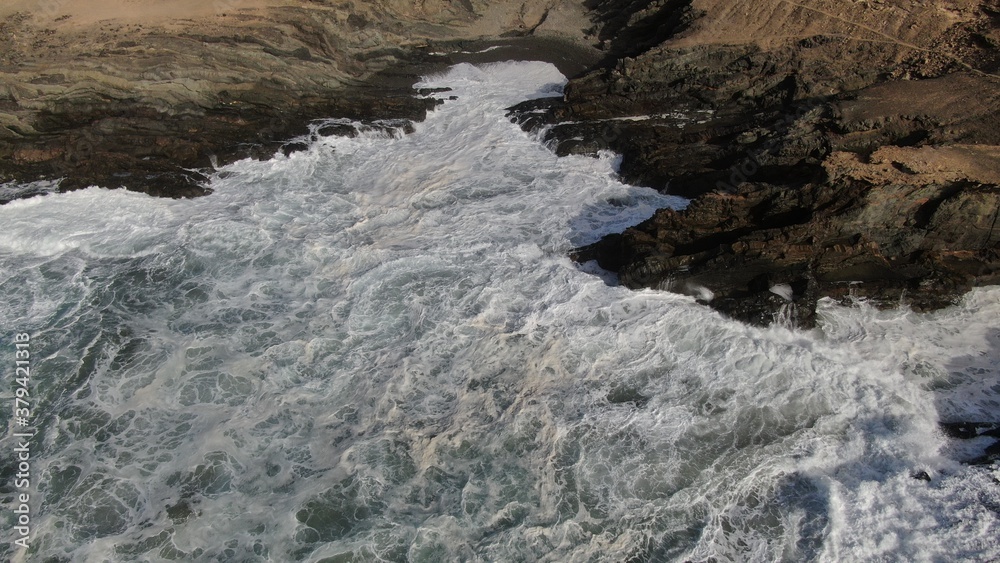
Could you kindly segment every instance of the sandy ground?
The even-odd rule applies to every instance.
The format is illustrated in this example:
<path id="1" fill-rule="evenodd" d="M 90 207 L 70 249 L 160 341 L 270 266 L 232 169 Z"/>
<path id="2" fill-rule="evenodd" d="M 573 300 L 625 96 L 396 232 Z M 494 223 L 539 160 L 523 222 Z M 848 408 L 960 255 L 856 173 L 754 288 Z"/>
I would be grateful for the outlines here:
<path id="1" fill-rule="evenodd" d="M 42 0 L 11 0 L 0 6 L 0 18 L 22 11 L 31 14 L 32 22 L 38 25 L 51 26 L 61 31 L 90 27 L 99 22 L 115 21 L 151 25 L 163 25 L 181 20 L 193 20 L 202 25 L 211 25 L 211 18 L 221 18 L 223 13 L 235 14 L 239 11 L 253 12 L 273 7 L 277 7 L 295 3 L 270 0 Z"/>
<path id="2" fill-rule="evenodd" d="M 559 0 L 532 3 L 533 9 L 515 0 L 464 2 L 383 0 L 334 4 L 283 0 L 12 0 L 0 4 L 0 97 L 16 102 L 16 107 L 0 105 L 0 125 L 20 119 L 23 132 L 34 126 L 29 113 L 51 106 L 60 99 L 87 97 L 148 101 L 151 106 L 178 108 L 186 103 L 211 108 L 222 91 L 233 93 L 272 87 L 276 81 L 283 90 L 298 89 L 301 95 L 317 95 L 376 74 L 404 59 L 441 50 L 469 59 L 461 42 L 494 40 L 531 34 L 506 54 L 511 58 L 537 58 L 565 65 L 565 72 L 578 72 L 598 57 L 585 34 L 590 22 L 581 3 Z"/>
<path id="3" fill-rule="evenodd" d="M 1000 147 L 985 145 L 955 145 L 943 147 L 901 147 L 889 146 L 881 147 L 866 158 L 855 153 L 833 152 L 823 164 L 833 175 L 842 175 L 874 184 L 898 183 L 939 184 L 964 181 L 980 184 L 1000 185 Z"/>
<path id="4" fill-rule="evenodd" d="M 100 24 L 140 24 L 154 27 L 199 29 L 234 25 L 275 14 L 275 10 L 306 9 L 344 24 L 352 13 L 356 18 L 346 27 L 357 28 L 371 24 L 388 23 L 395 19 L 410 23 L 424 22 L 445 27 L 437 30 L 439 34 L 448 35 L 448 27 L 466 30 L 455 35 L 466 39 L 480 38 L 533 29 L 545 34 L 557 34 L 569 37 L 580 37 L 583 30 L 593 26 L 581 2 L 554 0 L 527 2 L 508 0 L 451 2 L 444 0 L 413 2 L 402 0 L 386 0 L 331 3 L 284 0 L 10 0 L 0 5 L 0 19 L 19 13 L 30 14 L 31 23 L 61 32 L 71 32 L 92 28 Z"/>
<path id="5" fill-rule="evenodd" d="M 582 3 L 570 0 L 546 0 L 538 2 L 467 0 L 463 2 L 387 0 L 363 2 L 314 2 L 283 0 L 10 0 L 0 3 L 0 68 L 14 66 L 22 70 L 31 65 L 58 67 L 69 60 L 91 66 L 100 57 L 99 66 L 128 80 L 129 59 L 155 49 L 164 36 L 201 38 L 206 55 L 205 67 L 211 67 L 213 44 L 239 42 L 292 50 L 302 46 L 339 63 L 342 70 L 350 75 L 361 67 L 373 67 L 369 53 L 445 42 L 495 39 L 524 36 L 547 39 L 557 38 L 586 50 L 594 40 L 586 35 L 594 26 Z M 120 52 L 122 42 L 131 47 L 150 46 L 145 52 Z M 366 64 L 357 66 L 350 60 L 361 55 Z M 566 59 L 566 54 L 556 54 L 557 59 Z"/>

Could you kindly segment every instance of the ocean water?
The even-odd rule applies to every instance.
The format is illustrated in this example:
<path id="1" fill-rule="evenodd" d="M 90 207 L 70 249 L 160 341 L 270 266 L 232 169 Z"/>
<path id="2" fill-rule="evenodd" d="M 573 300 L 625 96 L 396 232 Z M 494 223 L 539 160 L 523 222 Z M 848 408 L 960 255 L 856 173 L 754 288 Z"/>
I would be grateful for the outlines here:
<path id="1" fill-rule="evenodd" d="M 0 388 L 4 489 L 2 556 L 13 561 L 496 561 L 923 561 L 1000 559 L 1000 470 L 957 462 L 980 454 L 988 442 L 948 440 L 938 429 L 939 420 L 1000 422 L 1000 288 L 977 289 L 952 308 L 928 315 L 822 303 L 818 329 L 754 328 L 731 321 L 684 296 L 620 288 L 594 266 L 572 264 L 566 252 L 684 201 L 617 182 L 615 156 L 560 158 L 504 117 L 504 107 L 532 97 L 558 95 L 565 79 L 549 64 L 521 62 L 453 68 L 420 84 L 451 87 L 447 100 L 409 135 L 370 130 L 354 138 L 311 136 L 309 150 L 263 162 L 244 160 L 216 172 L 210 197 L 177 201 L 97 188 L 20 200 L 0 207 L 0 331 L 7 383 Z M 31 548 L 13 546 L 15 446 L 13 334 L 31 334 Z"/>

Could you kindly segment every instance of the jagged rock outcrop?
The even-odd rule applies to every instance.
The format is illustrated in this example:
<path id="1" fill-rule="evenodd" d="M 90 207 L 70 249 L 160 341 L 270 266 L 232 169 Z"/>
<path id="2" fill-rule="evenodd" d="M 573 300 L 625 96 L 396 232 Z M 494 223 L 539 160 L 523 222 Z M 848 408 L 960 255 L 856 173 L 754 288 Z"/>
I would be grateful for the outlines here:
<path id="1" fill-rule="evenodd" d="M 528 128 L 548 124 L 547 136 L 560 153 L 591 153 L 607 148 L 622 154 L 622 179 L 695 199 L 685 211 L 662 210 L 644 223 L 575 253 L 578 260 L 595 259 L 630 287 L 653 287 L 687 292 L 740 319 L 765 324 L 793 309 L 796 324 L 811 327 L 817 298 L 863 296 L 881 304 L 930 308 L 944 306 L 973 285 L 998 283 L 997 194 L 1000 183 L 1000 6 L 995 2 L 862 2 L 827 0 L 805 4 L 781 0 L 721 2 L 710 0 L 639 2 L 605 0 L 592 3 L 602 19 L 607 56 L 602 66 L 570 82 L 563 100 L 548 103 L 546 114 L 538 113 L 540 102 L 513 109 L 512 116 Z"/>
<path id="2" fill-rule="evenodd" d="M 1000 145 L 1000 9 L 999 0 L 820 0 L 809 4 L 784 0 L 667 0 L 344 2 L 96 0 L 85 4 L 58 0 L 13 0 L 0 7 L 0 181 L 61 177 L 63 190 L 93 184 L 174 196 L 203 194 L 201 169 L 245 155 L 269 155 L 316 117 L 420 119 L 432 102 L 412 96 L 410 86 L 418 74 L 460 60 L 540 58 L 562 63 L 572 79 L 563 99 L 528 102 L 512 113 L 527 128 L 548 124 L 547 135 L 561 155 L 611 149 L 622 154 L 622 179 L 698 199 L 684 212 L 661 211 L 648 222 L 578 252 L 579 259 L 596 259 L 632 287 L 703 287 L 713 306 L 752 322 L 768 322 L 792 298 L 800 324 L 810 325 L 817 297 L 863 295 L 885 304 L 904 300 L 918 307 L 940 306 L 972 284 L 995 282 L 997 150 Z M 485 48 L 501 37 L 507 48 L 485 52 Z"/>
<path id="3" fill-rule="evenodd" d="M 97 0 L 86 2 L 59 0 L 13 0 L 0 6 L 0 182 L 62 177 L 62 190 L 85 186 L 124 187 L 160 195 L 189 196 L 204 193 L 203 180 L 197 170 L 241 157 L 273 154 L 282 142 L 306 131 L 306 122 L 323 116 L 362 119 L 421 119 L 432 102 L 414 97 L 410 86 L 420 74 L 456 61 L 532 51 L 557 63 L 592 59 L 582 31 L 590 25 L 582 4 L 561 0 L 534 2 L 467 0 L 461 2 L 381 0 L 371 2 L 190 0 Z M 481 40 L 505 38 L 506 49 L 476 55 L 489 44 Z"/>
<path id="4" fill-rule="evenodd" d="M 975 285 L 1000 283 L 1000 229 L 996 223 L 1000 200 L 1000 185 L 965 179 L 949 181 L 919 174 L 876 182 L 831 166 L 817 172 L 816 180 L 795 188 L 745 182 L 733 193 L 714 192 L 695 199 L 685 211 L 662 211 L 646 222 L 577 252 L 579 260 L 596 259 L 605 268 L 617 271 L 623 284 L 632 288 L 653 287 L 686 293 L 711 301 L 713 306 L 735 317 L 757 324 L 768 324 L 779 314 L 789 315 L 798 326 L 812 326 L 816 300 L 823 295 L 840 298 L 863 297 L 888 307 L 904 303 L 918 309 L 939 308 Z M 919 149 L 903 158 L 927 162 Z M 901 163 L 890 158 L 882 162 L 888 167 Z M 975 152 L 974 146 L 953 149 Z M 857 155 L 842 155 L 848 161 Z"/>

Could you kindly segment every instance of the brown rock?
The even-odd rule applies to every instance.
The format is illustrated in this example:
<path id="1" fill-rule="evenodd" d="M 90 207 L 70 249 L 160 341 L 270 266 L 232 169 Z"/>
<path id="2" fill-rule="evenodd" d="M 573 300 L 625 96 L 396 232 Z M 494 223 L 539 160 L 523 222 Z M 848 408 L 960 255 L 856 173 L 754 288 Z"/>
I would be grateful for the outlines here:
<path id="1" fill-rule="evenodd" d="M 187 196 L 205 193 L 203 176 L 186 172 L 248 156 L 271 156 L 290 138 L 305 132 L 308 121 L 326 116 L 359 119 L 422 119 L 434 101 L 414 98 L 411 86 L 420 75 L 458 60 L 472 60 L 495 39 L 512 32 L 530 37 L 503 40 L 506 48 L 488 52 L 491 58 L 517 51 L 552 61 L 573 73 L 593 57 L 582 30 L 589 25 L 583 5 L 563 0 L 546 1 L 544 10 L 524 10 L 522 1 L 411 2 L 390 0 L 346 4 L 329 2 L 152 0 L 65 2 L 46 0 L 12 0 L 0 6 L 0 181 L 63 178 L 62 190 L 91 185 L 128 188 L 158 195 Z"/>

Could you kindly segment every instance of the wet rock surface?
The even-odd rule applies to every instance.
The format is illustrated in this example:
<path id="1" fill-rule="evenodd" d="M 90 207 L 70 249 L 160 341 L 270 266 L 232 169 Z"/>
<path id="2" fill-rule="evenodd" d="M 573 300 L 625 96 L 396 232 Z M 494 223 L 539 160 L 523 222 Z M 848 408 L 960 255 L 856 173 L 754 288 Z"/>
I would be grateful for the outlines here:
<path id="1" fill-rule="evenodd" d="M 684 211 L 661 210 L 650 220 L 573 253 L 577 261 L 595 260 L 631 288 L 651 287 L 691 294 L 730 316 L 759 325 L 779 320 L 803 327 L 813 326 L 818 298 L 865 299 L 883 307 L 905 304 L 919 310 L 945 307 L 974 285 L 1000 283 L 1000 239 L 995 225 L 1000 202 L 1000 63 L 1000 12 L 995 2 L 972 2 L 960 7 L 933 2 L 916 7 L 900 2 L 859 3 L 831 1 L 805 4 L 782 2 L 607 2 L 590 3 L 600 18 L 607 56 L 600 67 L 571 81 L 562 100 L 528 103 L 511 109 L 511 118 L 529 129 L 545 125 L 547 138 L 560 154 L 591 154 L 606 148 L 623 155 L 620 173 L 623 180 L 694 199 Z"/>
<path id="2" fill-rule="evenodd" d="M 577 260 L 597 260 L 602 267 L 618 272 L 621 283 L 631 288 L 653 287 L 699 296 L 730 316 L 757 324 L 767 324 L 783 313 L 799 326 L 813 326 L 817 299 L 828 296 L 843 300 L 864 298 L 883 306 L 906 304 L 918 310 L 940 308 L 975 285 L 1000 284 L 1000 230 L 996 229 L 996 211 L 1000 205 L 1000 186 L 967 182 L 915 184 L 879 184 L 844 178 L 835 179 L 818 171 L 816 181 L 797 187 L 745 182 L 733 193 L 712 192 L 695 199 L 685 211 L 662 211 L 646 222 L 576 252 Z"/>
<path id="3" fill-rule="evenodd" d="M 0 149 L 6 156 L 2 167 L 7 179 L 26 181 L 40 178 L 61 179 L 60 190 L 69 190 L 92 186 L 129 189 L 165 197 L 193 197 L 207 194 L 206 174 L 215 166 L 245 158 L 269 158 L 280 150 L 296 147 L 290 139 L 308 133 L 308 124 L 319 116 L 340 116 L 365 122 L 396 119 L 421 120 L 434 105 L 434 100 L 417 98 L 401 90 L 394 96 L 381 96 L 367 89 L 357 88 L 343 93 L 344 98 L 283 101 L 279 106 L 240 104 L 210 108 L 196 114 L 167 116 L 142 104 L 116 103 L 107 107 L 90 107 L 40 114 L 30 138 L 0 143 Z"/>
<path id="4" fill-rule="evenodd" d="M 943 422 L 939 424 L 943 433 L 950 438 L 960 440 L 981 440 L 989 442 L 980 455 L 963 461 L 973 465 L 989 465 L 1000 462 L 1000 424 L 992 422 Z"/>
<path id="5" fill-rule="evenodd" d="M 593 154 L 605 148 L 620 153 L 622 180 L 695 199 L 685 211 L 660 210 L 651 220 L 575 253 L 579 260 L 596 260 L 630 287 L 654 287 L 691 293 L 738 319 L 767 324 L 777 318 L 811 327 L 818 298 L 864 298 L 889 306 L 904 303 L 919 309 L 941 307 L 975 284 L 997 283 L 997 198 L 1000 164 L 1000 7 L 998 1 L 938 2 L 820 0 L 806 4 L 776 0 L 608 0 L 524 2 L 345 2 L 100 0 L 85 4 L 51 0 L 13 0 L 0 8 L 0 183 L 58 179 L 61 191 L 95 185 L 173 197 L 203 196 L 211 167 L 240 158 L 288 154 L 305 146 L 296 140 L 316 118 L 336 117 L 365 122 L 421 119 L 435 103 L 410 88 L 420 75 L 453 63 L 516 59 L 549 59 L 572 78 L 562 99 L 537 100 L 512 108 L 511 117 L 528 130 L 546 126 L 547 139 L 559 154 Z M 49 187 L 0 192 L 0 199 L 34 196 Z M 353 134 L 353 124 L 327 126 L 324 134 Z"/>
<path id="6" fill-rule="evenodd" d="M 309 122 L 321 118 L 345 118 L 371 124 L 380 120 L 421 120 L 436 101 L 415 94 L 411 86 L 422 75 L 458 62 L 500 60 L 496 58 L 544 58 L 572 73 L 580 72 L 598 56 L 584 41 L 585 9 L 579 3 L 551 0 L 527 9 L 521 2 L 374 2 L 291 2 L 276 0 L 194 2 L 190 0 L 97 0 L 85 3 L 56 0 L 13 0 L 0 7 L 0 183 L 58 179 L 60 191 L 90 186 L 125 188 L 167 197 L 192 197 L 207 193 L 205 174 L 215 166 L 243 158 L 261 158 L 302 148 L 288 141 L 307 132 Z M 22 190 L 12 197 L 26 197 L 40 191 Z"/>

